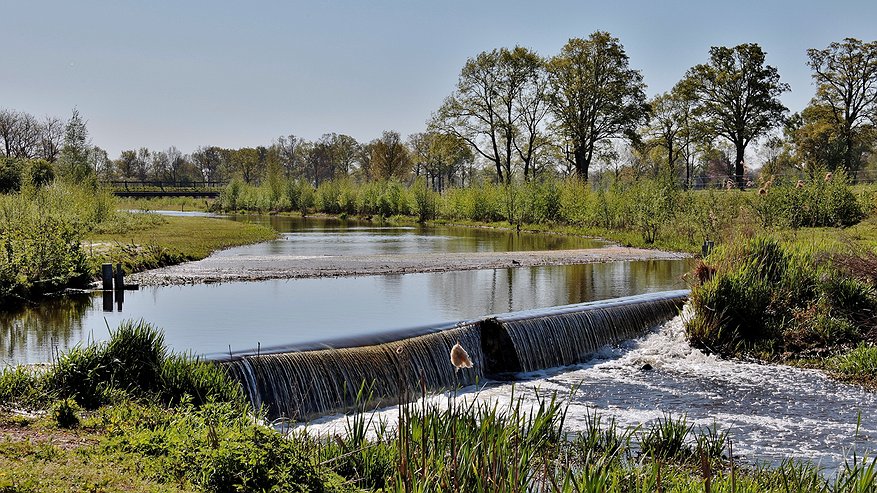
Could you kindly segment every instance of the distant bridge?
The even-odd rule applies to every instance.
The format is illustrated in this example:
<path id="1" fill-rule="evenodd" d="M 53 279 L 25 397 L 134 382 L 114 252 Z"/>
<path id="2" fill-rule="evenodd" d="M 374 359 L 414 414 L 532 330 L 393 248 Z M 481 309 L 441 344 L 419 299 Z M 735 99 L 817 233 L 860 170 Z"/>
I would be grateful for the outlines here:
<path id="1" fill-rule="evenodd" d="M 114 195 L 121 197 L 139 198 L 146 197 L 180 197 L 215 198 L 219 196 L 222 189 L 226 186 L 228 182 L 200 181 L 174 182 L 164 181 L 129 181 L 113 181 L 105 182 L 113 191 Z"/>

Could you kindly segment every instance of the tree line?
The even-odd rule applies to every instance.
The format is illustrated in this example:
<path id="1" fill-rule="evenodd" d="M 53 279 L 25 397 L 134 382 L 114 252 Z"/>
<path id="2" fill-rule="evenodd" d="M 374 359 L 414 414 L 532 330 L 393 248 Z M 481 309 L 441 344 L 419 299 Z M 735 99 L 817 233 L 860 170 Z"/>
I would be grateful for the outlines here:
<path id="1" fill-rule="evenodd" d="M 848 38 L 821 49 L 806 50 L 816 93 L 802 112 L 790 114 L 779 98 L 791 87 L 781 80 L 778 70 L 767 63 L 765 51 L 756 43 L 710 48 L 706 61 L 690 68 L 671 90 L 648 99 L 641 72 L 632 67 L 620 39 L 600 30 L 585 38 L 571 38 L 556 56 L 544 57 L 522 46 L 485 51 L 467 60 L 452 92 L 428 120 L 425 131 L 405 137 L 390 129 L 370 142 L 359 142 L 349 135 L 328 133 L 313 141 L 293 135 L 280 136 L 268 145 L 233 149 L 205 145 L 186 155 L 173 146 L 163 150 L 127 149 L 115 160 L 88 140 L 84 119 L 75 111 L 67 123 L 56 117 L 41 118 L 9 109 L 0 111 L 0 149 L 7 162 L 41 160 L 60 174 L 80 179 L 90 174 L 101 180 L 175 181 L 227 181 L 236 177 L 251 185 L 278 178 L 303 181 L 316 186 L 325 181 L 348 177 L 362 181 L 424 177 L 434 190 L 480 182 L 510 183 L 514 178 L 529 181 L 543 176 L 576 175 L 587 181 L 593 174 L 666 173 L 689 185 L 695 178 L 729 179 L 741 187 L 752 175 L 745 158 L 756 142 L 766 174 L 794 173 L 813 175 L 822 170 L 844 170 L 850 177 L 875 163 L 877 108 L 877 43 Z"/>

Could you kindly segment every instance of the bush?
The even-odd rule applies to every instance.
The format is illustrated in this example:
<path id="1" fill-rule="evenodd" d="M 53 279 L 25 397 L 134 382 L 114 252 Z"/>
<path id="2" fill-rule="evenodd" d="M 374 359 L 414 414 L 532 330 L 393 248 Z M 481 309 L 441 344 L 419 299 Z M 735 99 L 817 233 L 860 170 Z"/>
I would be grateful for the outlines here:
<path id="1" fill-rule="evenodd" d="M 797 353 L 814 350 L 821 351 L 846 343 L 860 341 L 866 336 L 868 327 L 864 322 L 869 321 L 877 308 L 877 297 L 872 286 L 860 280 L 844 276 L 832 262 L 818 263 L 810 251 L 784 246 L 774 239 L 760 237 L 742 243 L 737 247 L 718 250 L 708 258 L 703 268 L 713 273 L 692 289 L 691 301 L 696 313 L 686 324 L 687 334 L 692 345 L 723 354 L 786 351 Z"/>
<path id="2" fill-rule="evenodd" d="M 20 160 L 12 158 L 0 158 L 0 194 L 7 194 L 17 192 L 21 189 L 22 183 L 22 171 L 23 165 Z"/>
<path id="3" fill-rule="evenodd" d="M 127 397 L 138 396 L 160 399 L 164 403 L 178 403 L 186 399 L 199 405 L 212 400 L 239 402 L 242 398 L 239 390 L 220 367 L 185 355 L 169 354 L 165 347 L 163 334 L 151 325 L 144 322 L 125 321 L 112 333 L 108 342 L 81 347 L 76 347 L 65 353 L 46 375 L 46 387 L 62 398 L 71 398 L 89 410 Z"/>
<path id="4" fill-rule="evenodd" d="M 101 417 L 110 434 L 104 446 L 109 450 L 120 450 L 142 456 L 137 468 L 170 483 L 189 483 L 205 491 L 216 492 L 263 491 L 307 491 L 311 492 L 340 491 L 340 478 L 310 461 L 298 442 L 255 422 L 245 409 L 230 403 L 209 403 L 196 410 L 186 403 L 174 411 L 129 404 L 105 410 Z"/>
<path id="5" fill-rule="evenodd" d="M 61 428 L 72 428 L 79 425 L 79 420 L 78 413 L 80 409 L 76 402 L 72 398 L 57 400 L 50 408 L 50 413 L 54 422 Z"/>

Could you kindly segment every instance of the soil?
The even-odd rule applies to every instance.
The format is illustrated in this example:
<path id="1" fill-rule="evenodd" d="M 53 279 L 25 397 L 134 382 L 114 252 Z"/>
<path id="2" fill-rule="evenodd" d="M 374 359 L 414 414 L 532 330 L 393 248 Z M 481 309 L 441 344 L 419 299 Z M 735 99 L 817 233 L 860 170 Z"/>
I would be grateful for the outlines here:
<path id="1" fill-rule="evenodd" d="M 145 285 L 171 285 L 283 279 L 423 273 L 596 263 L 647 260 L 669 260 L 690 258 L 690 254 L 615 246 L 601 248 L 570 250 L 515 252 L 492 252 L 429 254 L 340 256 L 211 256 L 202 260 L 148 271 L 133 275 L 130 282 Z"/>

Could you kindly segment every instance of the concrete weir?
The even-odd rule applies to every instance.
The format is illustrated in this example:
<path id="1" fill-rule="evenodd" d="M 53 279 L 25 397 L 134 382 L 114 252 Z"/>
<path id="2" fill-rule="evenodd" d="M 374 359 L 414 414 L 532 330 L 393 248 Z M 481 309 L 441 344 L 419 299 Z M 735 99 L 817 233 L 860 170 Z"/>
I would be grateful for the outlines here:
<path id="1" fill-rule="evenodd" d="M 390 332 L 367 338 L 346 339 L 299 347 L 263 349 L 255 353 L 232 355 L 220 362 L 241 385 L 253 405 L 265 408 L 270 418 L 304 420 L 329 413 L 348 411 L 360 406 L 368 408 L 418 396 L 422 393 L 469 385 L 489 379 L 512 379 L 516 373 L 574 364 L 584 361 L 600 347 L 636 337 L 677 315 L 690 292 L 679 290 L 502 314 L 459 323 Z M 450 348 L 458 342 L 467 350 L 474 365 L 472 369 L 456 370 L 449 361 Z"/>

